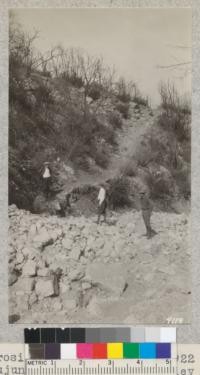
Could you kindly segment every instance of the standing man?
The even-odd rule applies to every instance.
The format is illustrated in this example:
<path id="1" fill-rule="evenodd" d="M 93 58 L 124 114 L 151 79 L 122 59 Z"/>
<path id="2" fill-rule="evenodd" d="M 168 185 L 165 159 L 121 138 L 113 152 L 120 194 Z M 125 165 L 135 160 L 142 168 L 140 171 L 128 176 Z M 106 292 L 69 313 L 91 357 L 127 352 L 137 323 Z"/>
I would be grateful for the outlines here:
<path id="1" fill-rule="evenodd" d="M 101 184 L 100 187 L 99 193 L 97 198 L 98 202 L 98 217 L 97 222 L 99 225 L 101 215 L 105 216 L 104 217 L 104 222 L 106 222 L 107 200 L 107 196 L 106 188 L 104 184 Z"/>
<path id="2" fill-rule="evenodd" d="M 151 238 L 157 233 L 152 229 L 150 221 L 152 212 L 153 210 L 153 206 L 152 202 L 149 198 L 147 192 L 143 191 L 142 191 L 140 193 L 140 202 L 142 213 L 142 214 L 146 229 L 146 235 L 149 240 Z"/>
<path id="3" fill-rule="evenodd" d="M 44 171 L 42 176 L 44 183 L 44 189 L 46 197 L 48 198 L 50 193 L 50 188 L 52 181 L 52 173 L 51 169 L 49 165 L 49 162 L 45 162 L 44 165 Z"/>
<path id="4" fill-rule="evenodd" d="M 69 214 L 71 210 L 71 206 L 70 201 L 71 194 L 70 193 L 66 193 L 68 194 L 65 194 L 65 198 L 62 201 L 61 199 L 60 205 L 60 209 L 58 213 L 61 217 L 65 217 L 66 215 L 66 211 Z"/>

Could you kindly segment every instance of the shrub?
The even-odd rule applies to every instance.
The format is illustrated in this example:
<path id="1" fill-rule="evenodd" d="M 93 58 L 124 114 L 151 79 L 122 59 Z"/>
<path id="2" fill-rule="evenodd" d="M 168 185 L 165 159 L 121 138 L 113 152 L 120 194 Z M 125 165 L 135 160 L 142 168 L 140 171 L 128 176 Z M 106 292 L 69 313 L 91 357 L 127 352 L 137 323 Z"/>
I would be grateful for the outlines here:
<path id="1" fill-rule="evenodd" d="M 67 82 L 73 86 L 77 88 L 79 88 L 83 87 L 83 83 L 84 85 L 82 78 L 75 74 L 72 74 L 70 75 L 65 72 L 62 74 L 62 78 Z"/>
<path id="2" fill-rule="evenodd" d="M 159 125 L 170 131 L 174 132 L 174 134 L 179 141 L 190 140 L 191 107 L 189 102 L 184 99 L 181 99 L 174 85 L 169 83 L 167 84 L 161 83 L 160 87 L 161 105 L 162 112 L 158 119 Z"/>
<path id="3" fill-rule="evenodd" d="M 132 161 L 128 161 L 127 164 L 122 167 L 121 170 L 122 175 L 129 177 L 135 177 L 137 174 L 137 162 L 136 164 L 135 160 L 130 160 Z"/>
<path id="4" fill-rule="evenodd" d="M 98 123 L 95 128 L 95 132 L 96 138 L 99 142 L 99 140 L 104 140 L 105 142 L 111 144 L 109 145 L 115 146 L 116 144 L 116 136 L 115 131 L 111 126 L 107 126 L 101 123 Z"/>
<path id="5" fill-rule="evenodd" d="M 132 81 L 128 82 L 122 77 L 120 77 L 118 81 L 117 83 L 116 81 L 116 96 L 121 102 L 126 103 L 130 102 L 132 94 L 133 89 L 135 86 L 135 85 Z"/>
<path id="6" fill-rule="evenodd" d="M 76 157 L 74 161 L 74 162 L 76 166 L 77 167 L 83 170 L 88 171 L 90 167 L 89 162 L 87 158 L 82 156 L 83 157 Z"/>
<path id="7" fill-rule="evenodd" d="M 133 102 L 137 104 L 137 105 L 148 106 L 148 98 L 145 98 L 141 96 L 137 95 L 135 97 L 134 95 Z"/>
<path id="8" fill-rule="evenodd" d="M 94 101 L 99 99 L 101 97 L 102 91 L 103 89 L 101 85 L 94 82 L 90 87 L 88 92 L 88 96 L 90 96 Z"/>
<path id="9" fill-rule="evenodd" d="M 122 115 L 125 119 L 128 119 L 129 117 L 129 105 L 130 104 L 126 103 L 119 102 L 116 106 L 116 108 Z"/>
<path id="10" fill-rule="evenodd" d="M 164 172 L 157 171 L 151 171 L 149 170 L 147 175 L 146 178 L 146 182 L 148 186 L 150 192 L 153 199 L 162 199 L 167 196 L 171 196 L 172 197 L 175 191 L 175 185 L 174 185 L 171 173 L 170 173 L 166 168 Z"/>
<path id="11" fill-rule="evenodd" d="M 124 93 L 122 94 L 118 94 L 117 97 L 121 102 L 126 103 L 130 102 L 131 98 L 130 94 Z"/>
<path id="12" fill-rule="evenodd" d="M 185 165 L 181 170 L 178 170 L 173 173 L 173 176 L 176 182 L 179 189 L 180 194 L 184 196 L 185 199 L 187 199 L 190 197 L 191 193 L 191 171 L 189 165 Z"/>
<path id="13" fill-rule="evenodd" d="M 130 196 L 129 198 L 130 192 L 130 183 L 126 177 L 119 177 L 112 180 L 111 179 L 109 193 L 110 200 L 110 204 L 111 204 L 113 208 L 129 206 L 130 204 Z"/>
<path id="14" fill-rule="evenodd" d="M 94 157 L 96 164 L 103 168 L 106 168 L 108 166 L 109 162 L 109 156 L 107 152 L 106 152 L 104 148 L 100 149 L 102 150 L 97 150 L 94 156 Z"/>
<path id="15" fill-rule="evenodd" d="M 113 127 L 118 129 L 122 128 L 123 122 L 121 116 L 117 111 L 112 111 L 114 112 L 110 112 L 109 117 L 109 121 Z"/>

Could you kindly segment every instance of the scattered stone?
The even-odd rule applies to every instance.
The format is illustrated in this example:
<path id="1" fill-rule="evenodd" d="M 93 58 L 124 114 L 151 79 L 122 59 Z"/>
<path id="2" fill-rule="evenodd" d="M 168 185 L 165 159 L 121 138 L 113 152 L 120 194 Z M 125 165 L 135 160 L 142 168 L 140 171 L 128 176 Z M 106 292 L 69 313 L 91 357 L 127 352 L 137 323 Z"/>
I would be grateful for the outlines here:
<path id="1" fill-rule="evenodd" d="M 27 246 L 22 249 L 22 254 L 23 252 L 24 257 L 31 257 L 33 253 L 34 255 L 35 253 L 35 249 L 31 247 Z"/>
<path id="2" fill-rule="evenodd" d="M 46 277 L 50 275 L 50 270 L 48 268 L 44 268 L 40 269 L 40 267 L 37 272 L 37 275 L 41 277 Z"/>
<path id="3" fill-rule="evenodd" d="M 55 294 L 54 287 L 54 283 L 52 279 L 45 280 L 41 279 L 37 281 L 35 288 L 36 293 L 40 299 L 52 296 Z"/>
<path id="4" fill-rule="evenodd" d="M 69 254 L 69 257 L 70 259 L 79 260 L 79 259 L 81 255 L 81 250 L 78 246 L 76 247 L 77 246 L 73 247 L 73 248 Z"/>
<path id="5" fill-rule="evenodd" d="M 77 302 L 75 298 L 72 298 L 68 297 L 67 293 L 66 296 L 62 296 L 63 308 L 63 309 L 67 311 L 67 312 L 71 310 L 75 310 L 77 306 Z"/>
<path id="6" fill-rule="evenodd" d="M 62 229 L 58 228 L 52 232 L 51 235 L 53 242 L 55 242 L 55 241 L 63 236 L 63 232 Z"/>
<path id="7" fill-rule="evenodd" d="M 100 237 L 98 239 L 94 240 L 93 239 L 95 248 L 99 249 L 99 250 L 103 248 L 104 244 L 104 238 Z"/>
<path id="8" fill-rule="evenodd" d="M 102 312 L 102 311 L 101 307 L 105 305 L 109 302 L 108 299 L 100 297 L 94 296 L 90 301 L 87 307 L 87 311 L 93 316 L 101 316 Z"/>
<path id="9" fill-rule="evenodd" d="M 59 285 L 60 289 L 60 294 L 64 294 L 70 290 L 70 285 L 67 279 L 66 282 L 62 279 L 62 280 Z"/>
<path id="10" fill-rule="evenodd" d="M 79 270 L 80 269 L 74 269 L 76 270 L 72 270 L 69 274 L 69 276 L 68 276 L 71 281 L 76 281 L 82 279 L 84 276 L 84 272 Z"/>
<path id="11" fill-rule="evenodd" d="M 19 251 L 16 257 L 16 264 L 20 264 L 23 263 L 24 259 L 24 255 L 20 252 Z"/>
<path id="12" fill-rule="evenodd" d="M 54 302 L 53 306 L 53 310 L 56 312 L 58 312 L 62 310 L 63 308 L 63 304 L 59 301 L 55 301 L 57 302 Z"/>
<path id="13" fill-rule="evenodd" d="M 53 243 L 53 239 L 52 237 L 47 230 L 43 227 L 42 227 L 39 233 L 34 237 L 33 241 L 36 246 L 40 249 L 42 250 L 46 247 L 45 246 L 49 245 Z"/>
<path id="14" fill-rule="evenodd" d="M 36 304 L 38 300 L 37 296 L 35 292 L 33 292 L 29 297 L 28 303 L 31 308 L 32 306 L 32 305 Z"/>
<path id="15" fill-rule="evenodd" d="M 82 288 L 83 290 L 87 290 L 91 288 L 91 284 L 88 282 L 83 282 L 82 284 Z"/>
<path id="16" fill-rule="evenodd" d="M 93 263 L 87 267 L 86 274 L 86 278 L 92 281 L 92 284 L 97 284 L 104 289 L 109 291 L 113 293 L 113 295 L 121 295 L 123 291 L 126 284 L 126 269 L 125 265 L 120 263 L 114 264 L 107 264 L 105 267 L 105 263 Z"/>
<path id="17" fill-rule="evenodd" d="M 30 228 L 29 232 L 28 236 L 29 234 L 29 237 L 33 238 L 37 233 L 37 225 L 36 224 L 32 224 Z"/>
<path id="18" fill-rule="evenodd" d="M 10 286 L 16 283 L 18 279 L 18 277 L 17 273 L 13 270 L 11 274 L 11 271 L 9 274 L 8 281 L 8 285 Z"/>
<path id="19" fill-rule="evenodd" d="M 35 284 L 35 280 L 34 278 L 26 277 L 21 277 L 16 284 L 16 289 L 19 291 L 23 291 L 25 293 L 30 293 L 34 290 Z"/>
<path id="20" fill-rule="evenodd" d="M 14 208 L 15 215 L 10 218 L 9 255 L 9 302 L 10 314 L 19 314 L 20 322 L 27 321 L 31 323 L 52 322 L 58 323 L 66 321 L 70 323 L 91 322 L 107 323 L 111 321 L 116 324 L 120 321 L 141 324 L 146 315 L 143 303 L 140 307 L 141 296 L 146 300 L 149 306 L 149 322 L 169 314 L 178 312 L 170 307 L 170 298 L 174 299 L 173 306 L 182 304 L 187 307 L 189 298 L 188 294 L 189 286 L 185 287 L 188 273 L 190 252 L 186 242 L 186 237 L 188 225 L 185 215 L 167 214 L 163 212 L 153 212 L 152 219 L 152 226 L 158 231 L 158 235 L 148 241 L 144 235 L 145 229 L 142 219 L 141 212 L 136 210 L 116 212 L 108 216 L 108 224 L 95 225 L 96 217 L 88 218 L 68 216 L 63 220 L 55 216 L 39 216 Z M 157 298 L 163 307 L 161 314 L 155 304 L 155 289 Z M 56 271 L 61 268 L 61 274 Z"/>
<path id="21" fill-rule="evenodd" d="M 73 239 L 65 237 L 62 241 L 62 244 L 65 249 L 70 250 L 71 250 L 74 242 Z"/>
<path id="22" fill-rule="evenodd" d="M 35 261 L 29 260 L 25 263 L 25 264 L 23 268 L 23 275 L 26 276 L 35 276 L 36 274 L 36 265 Z"/>

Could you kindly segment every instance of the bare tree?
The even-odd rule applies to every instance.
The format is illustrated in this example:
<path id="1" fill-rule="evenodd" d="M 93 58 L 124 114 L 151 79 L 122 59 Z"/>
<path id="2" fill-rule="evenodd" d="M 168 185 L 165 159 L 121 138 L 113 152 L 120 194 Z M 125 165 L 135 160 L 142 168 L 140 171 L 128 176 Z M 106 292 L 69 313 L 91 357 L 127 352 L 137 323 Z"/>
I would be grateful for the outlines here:
<path id="1" fill-rule="evenodd" d="M 49 62 L 54 71 L 55 76 L 59 77 L 66 78 L 69 83 L 70 81 L 75 85 L 82 87 L 82 91 L 84 99 L 84 110 L 86 115 L 88 107 L 87 97 L 91 96 L 94 100 L 99 99 L 105 98 L 106 94 L 112 89 L 114 78 L 115 73 L 114 69 L 111 69 L 105 65 L 102 57 L 95 56 L 91 56 L 83 50 L 74 48 L 66 49 L 66 51 L 63 47 L 59 46 L 57 48 L 57 55 Z M 100 105 L 100 101 L 98 104 Z"/>
<path id="2" fill-rule="evenodd" d="M 132 81 L 128 81 L 128 82 L 122 77 L 121 76 L 117 82 L 116 82 L 115 86 L 117 93 L 118 97 L 124 101 L 129 101 L 134 95 L 135 97 L 136 91 L 136 84 Z"/>
<path id="3" fill-rule="evenodd" d="M 172 133 L 172 137 L 171 137 L 173 144 L 172 151 L 173 149 L 172 156 L 172 163 L 175 168 L 177 164 L 177 159 L 179 151 L 179 140 L 187 138 L 190 131 L 191 109 L 190 104 L 186 98 L 181 98 L 173 83 L 167 82 L 168 83 L 161 82 L 159 86 L 159 91 L 161 98 L 161 107 L 163 111 L 160 116 L 160 123 Z"/>

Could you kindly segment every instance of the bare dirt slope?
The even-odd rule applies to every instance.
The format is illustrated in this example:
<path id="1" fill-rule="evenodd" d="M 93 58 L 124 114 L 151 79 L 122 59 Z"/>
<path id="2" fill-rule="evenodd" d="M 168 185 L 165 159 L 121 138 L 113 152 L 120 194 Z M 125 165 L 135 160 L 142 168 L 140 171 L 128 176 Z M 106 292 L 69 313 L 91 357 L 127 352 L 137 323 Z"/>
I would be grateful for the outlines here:
<path id="1" fill-rule="evenodd" d="M 188 219 L 185 214 L 154 213 L 152 221 L 154 227 L 159 233 L 151 240 L 146 239 L 140 211 L 133 211 L 110 213 L 109 224 L 96 225 L 94 217 L 78 217 L 59 218 L 55 216 L 46 217 L 37 215 L 33 215 L 26 211 L 18 210 L 14 205 L 9 208 L 10 222 L 9 280 L 10 290 L 9 300 L 10 312 L 10 322 L 15 321 L 23 323 L 85 323 L 125 323 L 129 324 L 140 323 L 165 323 L 168 317 L 183 318 L 185 323 L 189 322 L 190 300 L 190 253 L 187 242 L 188 234 Z"/>
<path id="2" fill-rule="evenodd" d="M 118 148 L 116 152 L 111 156 L 109 167 L 111 175 L 117 175 L 122 168 L 129 162 L 131 162 L 132 158 L 135 154 L 138 146 L 142 141 L 142 139 L 145 134 L 150 128 L 154 124 L 155 118 L 152 112 L 152 116 L 149 115 L 150 111 L 148 107 L 144 107 L 140 109 L 140 114 L 138 114 L 134 104 L 135 103 L 131 102 L 129 110 L 129 119 L 124 120 L 124 125 L 122 129 L 118 134 L 117 143 L 118 141 Z"/>
<path id="3" fill-rule="evenodd" d="M 135 108 L 135 103 L 131 101 L 129 109 L 129 119 L 123 119 L 123 127 L 116 132 L 116 138 L 117 146 L 115 151 L 111 153 L 109 163 L 106 169 L 98 167 L 91 168 L 90 172 L 83 171 L 79 170 L 75 175 L 75 180 L 71 180 L 66 178 L 65 170 L 60 171 L 60 178 L 67 182 L 62 190 L 66 191 L 70 190 L 73 186 L 83 186 L 86 184 L 97 185 L 105 180 L 119 176 L 125 166 L 132 162 L 138 146 L 142 141 L 143 137 L 149 130 L 155 121 L 155 116 L 150 108 L 146 106 L 140 106 L 139 109 Z"/>

